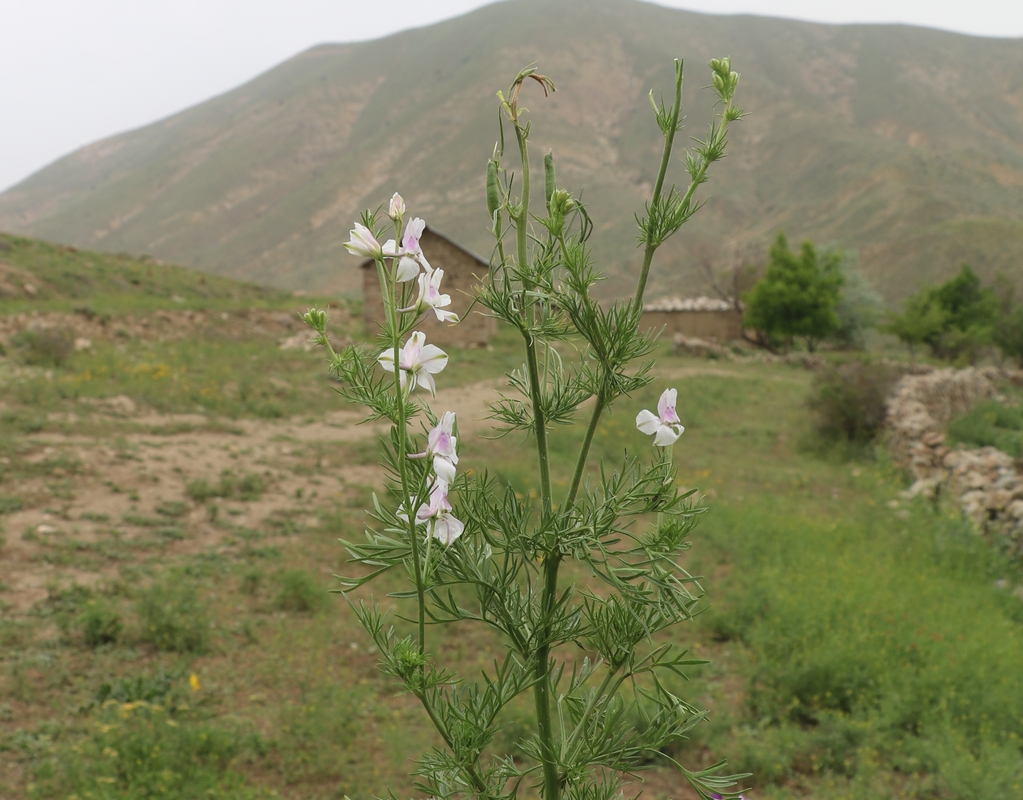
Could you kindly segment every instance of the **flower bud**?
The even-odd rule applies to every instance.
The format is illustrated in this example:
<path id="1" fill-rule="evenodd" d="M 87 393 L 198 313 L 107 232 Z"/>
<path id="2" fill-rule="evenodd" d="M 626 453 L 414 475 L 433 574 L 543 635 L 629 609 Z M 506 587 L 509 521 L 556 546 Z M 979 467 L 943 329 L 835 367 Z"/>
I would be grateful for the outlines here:
<path id="1" fill-rule="evenodd" d="M 556 183 L 553 157 L 553 153 L 549 151 L 544 157 L 545 183 L 545 200 L 549 207 L 552 196 L 556 188 Z"/>
<path id="2" fill-rule="evenodd" d="M 388 213 L 389 217 L 395 221 L 399 221 L 403 218 L 406 208 L 403 198 L 398 193 L 394 193 L 390 201 Z"/>
<path id="3" fill-rule="evenodd" d="M 303 321 L 319 333 L 324 333 L 326 322 L 326 312 L 315 308 L 311 308 L 302 317 Z"/>
<path id="4" fill-rule="evenodd" d="M 500 206 L 500 201 L 498 183 L 498 163 L 494 160 L 489 160 L 487 170 L 486 192 L 488 213 L 492 219 Z"/>

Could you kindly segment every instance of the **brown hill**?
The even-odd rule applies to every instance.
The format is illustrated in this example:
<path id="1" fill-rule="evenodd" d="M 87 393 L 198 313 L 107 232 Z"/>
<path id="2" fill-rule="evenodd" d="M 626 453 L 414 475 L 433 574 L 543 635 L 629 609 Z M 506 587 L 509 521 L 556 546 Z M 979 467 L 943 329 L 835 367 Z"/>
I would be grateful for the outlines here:
<path id="1" fill-rule="evenodd" d="M 761 254 L 776 230 L 858 250 L 866 272 L 892 300 L 968 261 L 987 277 L 998 271 L 1023 277 L 1023 40 L 987 39 L 903 26 L 831 26 L 745 16 L 707 16 L 626 0 L 521 0 L 496 4 L 443 23 L 373 42 L 314 47 L 233 91 L 156 123 L 82 148 L 0 195 L 0 229 L 106 250 L 145 253 L 219 274 L 289 287 L 357 293 L 357 263 L 340 248 L 356 213 L 400 190 L 413 210 L 442 231 L 478 251 L 489 252 L 482 192 L 484 168 L 496 135 L 496 92 L 524 65 L 534 61 L 560 86 L 553 98 L 530 97 L 537 151 L 554 148 L 561 183 L 583 194 L 597 223 L 594 247 L 605 270 L 619 278 L 637 261 L 632 213 L 641 207 L 658 157 L 658 140 L 646 96 L 649 89 L 669 89 L 672 57 L 685 57 L 689 135 L 703 135 L 710 108 L 705 61 L 727 53 L 743 76 L 739 101 L 748 109 L 708 187 L 713 199 L 661 256 L 651 293 L 698 293 L 700 261 L 722 266 L 749 253 Z"/>

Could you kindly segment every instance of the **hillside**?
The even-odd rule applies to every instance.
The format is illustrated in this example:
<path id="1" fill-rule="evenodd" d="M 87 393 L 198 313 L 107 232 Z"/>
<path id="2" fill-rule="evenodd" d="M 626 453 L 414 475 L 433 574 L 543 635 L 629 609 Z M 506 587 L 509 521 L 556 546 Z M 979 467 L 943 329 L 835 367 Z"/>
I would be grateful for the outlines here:
<path id="1" fill-rule="evenodd" d="M 993 40 L 902 26 L 831 26 L 745 16 L 709 16 L 624 0 L 517 0 L 374 42 L 314 47 L 233 91 L 156 123 L 85 147 L 0 195 L 0 229 L 106 250 L 145 253 L 207 271 L 285 287 L 358 293 L 358 275 L 341 246 L 357 210 L 383 202 L 396 188 L 429 223 L 479 252 L 489 252 L 482 188 L 485 163 L 496 137 L 496 90 L 532 60 L 556 80 L 560 91 L 548 100 L 530 92 L 525 103 L 533 113 L 536 152 L 554 148 L 561 183 L 583 192 L 598 227 L 593 241 L 601 264 L 612 276 L 607 292 L 621 288 L 613 278 L 637 262 L 632 213 L 641 207 L 657 160 L 658 140 L 646 96 L 650 88 L 669 89 L 672 57 L 686 58 L 687 134 L 702 136 L 710 112 L 705 61 L 727 53 L 743 76 L 739 98 L 750 113 L 731 138 L 730 157 L 718 166 L 707 190 L 714 196 L 682 236 L 663 251 L 651 293 L 695 293 L 701 260 L 721 266 L 763 251 L 777 230 L 858 250 L 866 272 L 892 301 L 970 261 L 985 278 L 1000 270 L 1019 277 L 1023 263 L 1023 40 Z"/>
<path id="2" fill-rule="evenodd" d="M 89 305 L 115 309 L 122 307 L 138 310 L 156 308 L 248 307 L 275 306 L 292 300 L 290 295 L 273 288 L 211 275 L 174 265 L 164 264 L 149 256 L 135 257 L 123 253 L 113 254 L 84 250 L 23 237 L 0 234 L 0 313 L 31 308 L 36 310 L 65 309 L 89 300 Z"/>

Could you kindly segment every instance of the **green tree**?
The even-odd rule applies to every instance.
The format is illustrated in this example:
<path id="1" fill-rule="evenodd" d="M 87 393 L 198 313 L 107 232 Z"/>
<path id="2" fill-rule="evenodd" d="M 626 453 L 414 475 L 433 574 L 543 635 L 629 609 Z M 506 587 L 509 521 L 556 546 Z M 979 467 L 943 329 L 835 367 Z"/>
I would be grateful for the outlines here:
<path id="1" fill-rule="evenodd" d="M 910 347 L 911 354 L 917 344 L 926 343 L 937 357 L 950 360 L 965 359 L 974 363 L 982 350 L 993 342 L 994 329 L 999 316 L 999 303 L 995 291 L 982 285 L 980 279 L 968 265 L 963 265 L 959 274 L 937 287 L 925 287 L 905 302 L 902 314 L 893 315 L 885 329 L 897 336 Z"/>
<path id="2" fill-rule="evenodd" d="M 811 242 L 804 241 L 798 254 L 791 251 L 784 233 L 780 232 L 770 251 L 770 260 L 763 277 L 753 288 L 747 300 L 746 324 L 758 331 L 762 339 L 771 342 L 783 341 L 789 348 L 796 337 L 804 338 L 808 351 L 814 351 L 819 343 L 838 329 L 839 321 L 836 311 L 843 279 L 839 266 L 842 257 L 837 253 L 826 253 L 819 256 Z"/>
<path id="3" fill-rule="evenodd" d="M 838 325 L 832 336 L 833 340 L 843 347 L 852 348 L 862 348 L 865 344 L 865 333 L 876 326 L 881 316 L 883 305 L 883 299 L 858 269 L 858 260 L 854 254 L 839 254 L 841 259 L 839 266 L 842 276 L 841 292 L 835 308 Z"/>
<path id="4" fill-rule="evenodd" d="M 880 328 L 884 331 L 892 334 L 909 347 L 911 359 L 915 359 L 916 347 L 925 344 L 934 344 L 946 329 L 947 323 L 946 314 L 938 304 L 932 300 L 932 289 L 924 289 L 907 299 L 904 304 L 902 314 L 891 314 L 887 323 Z"/>
<path id="5" fill-rule="evenodd" d="M 994 341 L 1001 351 L 1003 355 L 1016 361 L 1019 366 L 1023 369 L 1023 305 L 1018 305 L 999 319 L 994 329 Z"/>

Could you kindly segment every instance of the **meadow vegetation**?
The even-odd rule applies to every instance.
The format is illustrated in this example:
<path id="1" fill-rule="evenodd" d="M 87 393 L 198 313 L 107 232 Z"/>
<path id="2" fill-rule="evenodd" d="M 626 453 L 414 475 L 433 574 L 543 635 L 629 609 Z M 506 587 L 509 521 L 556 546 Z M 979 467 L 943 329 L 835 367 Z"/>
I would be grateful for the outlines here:
<path id="1" fill-rule="evenodd" d="M 0 592 L 0 798 L 360 797 L 389 784 L 399 796 L 410 791 L 406 754 L 434 743 L 414 703 L 374 677 L 376 654 L 346 606 L 327 594 L 345 559 L 336 539 L 360 536 L 363 510 L 384 475 L 372 466 L 372 432 L 353 440 L 348 422 L 326 438 L 298 440 L 294 431 L 334 411 L 320 355 L 278 351 L 274 344 L 192 340 L 178 344 L 133 342 L 72 354 L 46 378 L 40 366 L 5 384 L 0 442 L 0 524 L 4 527 Z M 683 487 L 698 487 L 709 510 L 683 562 L 708 591 L 708 604 L 679 641 L 710 664 L 691 670 L 687 692 L 710 709 L 709 721 L 678 752 L 699 765 L 727 756 L 733 768 L 752 772 L 758 797 L 959 799 L 1021 794 L 1023 608 L 1020 566 L 1001 560 L 949 509 L 899 497 L 905 481 L 878 447 L 843 454 L 805 446 L 812 375 L 788 365 L 718 364 L 673 356 L 663 344 L 657 355 L 661 380 L 634 396 L 635 407 L 651 407 L 666 384 L 680 387 L 678 410 L 687 429 L 674 455 Z M 462 465 L 496 464 L 496 478 L 537 488 L 529 450 L 515 437 L 494 441 L 463 435 Z M 508 342 L 498 338 L 491 351 L 454 352 L 450 374 L 467 387 L 491 380 L 515 360 Z M 502 649 L 495 637 L 455 627 L 440 643 L 446 656 L 463 671 L 489 663 Z M 648 446 L 625 411 L 605 418 L 595 436 L 594 451 L 607 457 Z M 196 441 L 194 462 L 150 482 L 150 466 L 177 440 Z M 278 436 L 293 453 L 275 463 L 256 463 L 251 423 Z M 649 795 L 683 797 L 673 773 L 653 757 L 642 777 Z M 101 446 L 141 477 L 108 486 L 91 453 Z M 528 705 L 506 710 L 499 744 L 514 748 L 532 719 Z M 80 399 L 102 400 L 119 395 L 134 399 L 136 413 L 107 414 Z M 552 459 L 570 459 L 581 431 L 564 427 L 553 440 Z M 194 369 L 198 386 L 250 385 L 250 399 L 184 388 Z M 1015 419 L 982 406 L 975 416 L 992 430 L 1014 433 Z M 203 469 L 207 454 L 231 442 L 231 474 Z M 123 511 L 80 511 L 96 491 L 126 504 Z M 179 381 L 127 367 L 166 364 Z M 268 382 L 271 377 L 290 383 L 287 394 Z M 401 585 L 386 578 L 377 597 Z"/>

